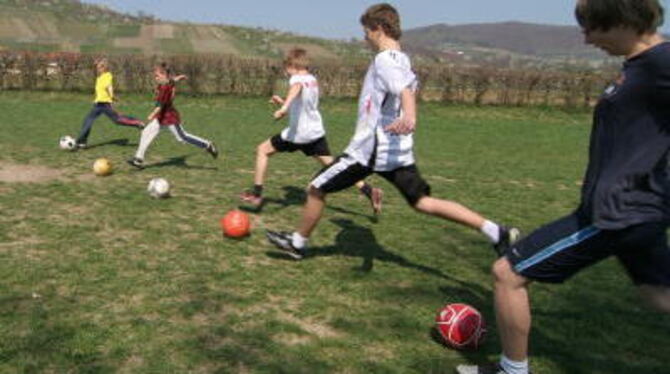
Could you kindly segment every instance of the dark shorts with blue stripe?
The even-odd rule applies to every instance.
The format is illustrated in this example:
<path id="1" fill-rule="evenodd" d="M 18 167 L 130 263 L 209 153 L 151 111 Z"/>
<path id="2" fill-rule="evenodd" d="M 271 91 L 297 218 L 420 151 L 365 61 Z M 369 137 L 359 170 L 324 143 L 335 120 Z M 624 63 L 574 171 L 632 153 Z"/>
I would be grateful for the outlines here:
<path id="1" fill-rule="evenodd" d="M 572 214 L 542 227 L 509 248 L 505 255 L 517 273 L 531 280 L 550 283 L 561 283 L 585 268 L 611 256 L 616 256 L 636 285 L 670 286 L 670 250 L 667 239 L 668 223 L 663 222 L 645 223 L 618 230 L 602 230 L 595 227 L 587 220 L 576 214 Z"/>

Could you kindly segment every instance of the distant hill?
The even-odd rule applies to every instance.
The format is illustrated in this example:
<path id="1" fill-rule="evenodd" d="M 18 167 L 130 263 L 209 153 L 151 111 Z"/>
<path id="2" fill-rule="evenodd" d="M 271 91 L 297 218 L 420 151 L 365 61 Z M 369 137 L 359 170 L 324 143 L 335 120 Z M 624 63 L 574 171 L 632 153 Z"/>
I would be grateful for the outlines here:
<path id="1" fill-rule="evenodd" d="M 0 50 L 53 52 L 58 51 L 113 54 L 125 53 L 151 55 L 173 54 L 221 54 L 248 57 L 279 58 L 288 49 L 295 46 L 304 47 L 315 59 L 338 60 L 359 60 L 368 58 L 370 53 L 361 42 L 337 41 L 265 29 L 222 25 L 167 22 L 146 14 L 131 15 L 118 12 L 103 6 L 82 3 L 77 0 L 0 0 Z M 454 63 L 485 64 L 503 67 L 527 67 L 557 64 L 564 66 L 566 59 L 583 59 L 601 62 L 605 56 L 593 48 L 584 45 L 577 27 L 540 25 L 515 22 L 506 23 L 476 24 L 451 26 L 442 24 L 407 30 L 403 38 L 404 47 L 413 54 L 418 63 L 425 59 L 447 60 Z"/>
<path id="2" fill-rule="evenodd" d="M 104 53 L 179 54 L 203 53 L 208 54 L 228 54 L 250 57 L 279 57 L 288 49 L 294 46 L 300 46 L 307 49 L 316 58 L 340 58 L 347 59 L 364 57 L 367 53 L 362 45 L 301 36 L 277 31 L 231 26 L 165 22 L 148 15 L 130 15 L 117 12 L 103 6 L 84 4 L 76 0 L 0 0 L 0 50 L 60 51 Z"/>
<path id="3" fill-rule="evenodd" d="M 566 26 L 545 25 L 517 22 L 505 22 L 503 23 L 494 23 L 455 25 L 440 24 L 412 29 L 405 32 L 403 40 L 408 49 L 439 52 L 450 54 L 457 54 L 464 51 L 498 53 L 504 52 L 541 58 L 566 58 L 603 59 L 606 55 L 590 46 L 584 44 L 583 37 L 578 27 Z"/>

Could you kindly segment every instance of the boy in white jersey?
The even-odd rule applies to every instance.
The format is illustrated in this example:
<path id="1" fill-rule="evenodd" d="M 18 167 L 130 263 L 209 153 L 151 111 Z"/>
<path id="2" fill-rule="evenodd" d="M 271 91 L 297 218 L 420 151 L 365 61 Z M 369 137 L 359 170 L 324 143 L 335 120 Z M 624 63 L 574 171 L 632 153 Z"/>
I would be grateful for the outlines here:
<path id="1" fill-rule="evenodd" d="M 368 44 L 378 53 L 368 69 L 359 101 L 359 115 L 355 134 L 345 152 L 311 181 L 307 200 L 300 225 L 296 233 L 267 231 L 269 241 L 295 259 L 302 259 L 306 254 L 306 246 L 309 236 L 320 220 L 325 203 L 325 195 L 351 186 L 356 181 L 377 173 L 394 185 L 414 209 L 477 229 L 487 236 L 498 251 L 517 239 L 519 232 L 516 228 L 508 229 L 485 219 L 475 212 L 457 203 L 430 197 L 430 186 L 423 180 L 415 164 L 412 147 L 416 116 L 415 92 L 418 84 L 408 56 L 401 51 L 399 41 L 401 34 L 399 14 L 391 5 L 383 3 L 370 7 L 360 19 Z"/>
<path id="2" fill-rule="evenodd" d="M 317 79 L 309 72 L 308 67 L 309 63 L 306 50 L 298 48 L 289 51 L 284 62 L 286 73 L 290 75 L 289 90 L 285 100 L 276 95 L 271 97 L 271 102 L 282 107 L 273 113 L 273 117 L 278 120 L 289 114 L 289 125 L 280 133 L 258 145 L 257 150 L 256 165 L 253 190 L 242 192 L 240 199 L 260 209 L 263 203 L 263 184 L 268 165 L 269 157 L 278 152 L 293 152 L 300 150 L 307 156 L 312 156 L 324 166 L 330 165 L 333 161 L 326 138 L 322 118 L 318 109 L 319 99 L 319 87 Z M 356 185 L 363 194 L 370 199 L 374 212 L 378 213 L 381 208 L 382 191 L 362 181 L 358 181 Z"/>

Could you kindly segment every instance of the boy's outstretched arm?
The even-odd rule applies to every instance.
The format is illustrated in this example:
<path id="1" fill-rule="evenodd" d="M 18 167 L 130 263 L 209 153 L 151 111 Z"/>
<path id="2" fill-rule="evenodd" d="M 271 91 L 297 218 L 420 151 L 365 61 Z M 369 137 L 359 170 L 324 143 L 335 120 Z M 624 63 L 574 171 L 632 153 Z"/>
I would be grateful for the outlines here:
<path id="1" fill-rule="evenodd" d="M 184 80 L 188 78 L 188 76 L 183 74 L 182 74 L 175 76 L 173 79 L 174 82 L 178 82 L 182 80 Z"/>
<path id="2" fill-rule="evenodd" d="M 402 116 L 386 128 L 386 131 L 396 134 L 408 134 L 414 132 L 416 127 L 416 99 L 415 90 L 408 87 L 401 92 L 401 106 Z"/>
<path id="3" fill-rule="evenodd" d="M 273 95 L 269 101 L 271 104 L 282 105 L 283 105 L 284 101 L 285 100 L 278 95 Z"/>
<path id="4" fill-rule="evenodd" d="M 296 83 L 290 86 L 286 99 L 283 102 L 282 107 L 274 113 L 273 117 L 276 119 L 279 119 L 285 116 L 292 102 L 300 93 L 302 88 L 302 84 Z"/>

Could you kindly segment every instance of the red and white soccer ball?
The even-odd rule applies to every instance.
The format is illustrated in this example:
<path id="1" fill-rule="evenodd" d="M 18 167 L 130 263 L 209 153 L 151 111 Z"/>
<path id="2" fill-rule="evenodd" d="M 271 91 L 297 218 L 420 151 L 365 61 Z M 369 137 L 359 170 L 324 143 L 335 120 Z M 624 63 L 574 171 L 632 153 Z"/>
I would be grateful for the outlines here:
<path id="1" fill-rule="evenodd" d="M 486 325 L 482 315 L 479 311 L 470 305 L 458 303 L 448 304 L 441 309 L 436 317 L 436 327 L 446 344 L 455 349 L 477 349 L 482 343 L 486 333 Z"/>

